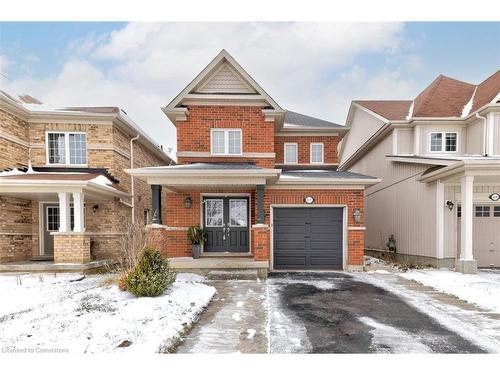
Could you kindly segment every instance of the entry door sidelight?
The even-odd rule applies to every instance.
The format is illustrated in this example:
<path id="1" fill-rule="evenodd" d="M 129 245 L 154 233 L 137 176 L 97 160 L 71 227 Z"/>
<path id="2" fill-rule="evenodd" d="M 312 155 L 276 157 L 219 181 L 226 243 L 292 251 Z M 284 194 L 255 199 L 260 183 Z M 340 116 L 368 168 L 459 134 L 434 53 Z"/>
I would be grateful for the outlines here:
<path id="1" fill-rule="evenodd" d="M 211 198 L 205 198 L 203 202 L 204 206 L 204 225 L 207 235 L 207 241 L 204 246 L 204 252 L 249 252 L 249 199 L 246 197 L 215 197 Z"/>

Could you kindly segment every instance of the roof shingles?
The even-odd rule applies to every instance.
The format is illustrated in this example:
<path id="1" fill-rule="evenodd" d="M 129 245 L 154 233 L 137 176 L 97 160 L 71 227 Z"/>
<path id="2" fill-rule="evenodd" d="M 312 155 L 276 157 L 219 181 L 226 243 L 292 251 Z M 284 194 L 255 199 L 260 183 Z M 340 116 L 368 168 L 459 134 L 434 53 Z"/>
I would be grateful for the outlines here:
<path id="1" fill-rule="evenodd" d="M 425 118 L 436 117 L 440 118 L 461 117 L 465 106 L 473 98 L 471 110 L 467 114 L 473 113 L 485 105 L 491 102 L 500 93 L 500 69 L 478 85 L 471 84 L 441 75 L 439 76 L 416 97 L 414 101 L 408 100 L 358 100 L 354 102 L 374 112 L 390 121 L 405 120 L 409 114 L 413 102 L 412 118 Z"/>

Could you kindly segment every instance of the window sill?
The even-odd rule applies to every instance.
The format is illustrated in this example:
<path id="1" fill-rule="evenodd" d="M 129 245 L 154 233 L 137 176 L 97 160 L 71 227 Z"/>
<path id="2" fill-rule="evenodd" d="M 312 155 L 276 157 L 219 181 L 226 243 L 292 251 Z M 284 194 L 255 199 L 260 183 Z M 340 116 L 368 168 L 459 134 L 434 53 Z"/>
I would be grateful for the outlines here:
<path id="1" fill-rule="evenodd" d="M 44 167 L 48 167 L 63 168 L 74 167 L 83 168 L 87 168 L 88 166 L 88 164 L 45 164 Z"/>

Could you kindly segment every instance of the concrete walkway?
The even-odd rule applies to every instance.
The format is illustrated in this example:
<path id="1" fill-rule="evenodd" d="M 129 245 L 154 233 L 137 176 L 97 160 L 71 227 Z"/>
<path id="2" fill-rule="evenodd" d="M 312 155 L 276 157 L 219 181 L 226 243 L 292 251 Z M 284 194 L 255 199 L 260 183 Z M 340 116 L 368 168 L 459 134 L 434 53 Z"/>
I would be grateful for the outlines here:
<path id="1" fill-rule="evenodd" d="M 266 280 L 219 280 L 207 282 L 217 288 L 217 293 L 204 313 L 193 329 L 178 347 L 177 353 L 268 353 Z"/>

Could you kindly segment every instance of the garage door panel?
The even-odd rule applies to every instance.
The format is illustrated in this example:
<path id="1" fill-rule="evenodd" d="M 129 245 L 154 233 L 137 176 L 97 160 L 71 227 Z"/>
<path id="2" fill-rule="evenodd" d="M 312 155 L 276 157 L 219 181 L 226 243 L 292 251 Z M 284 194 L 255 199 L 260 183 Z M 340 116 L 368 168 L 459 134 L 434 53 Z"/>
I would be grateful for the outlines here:
<path id="1" fill-rule="evenodd" d="M 325 256 L 315 257 L 311 256 L 310 259 L 310 264 L 313 266 L 323 266 L 326 268 L 333 266 L 341 267 L 342 265 L 342 261 L 341 257 L 323 257 Z"/>
<path id="2" fill-rule="evenodd" d="M 280 268 L 299 267 L 297 266 L 303 267 L 307 264 L 305 256 L 277 256 L 279 257 L 275 257 L 275 268 Z"/>
<path id="3" fill-rule="evenodd" d="M 275 269 L 341 269 L 343 264 L 343 208 L 305 207 L 303 208 L 275 208 L 273 214 L 273 253 Z"/>

